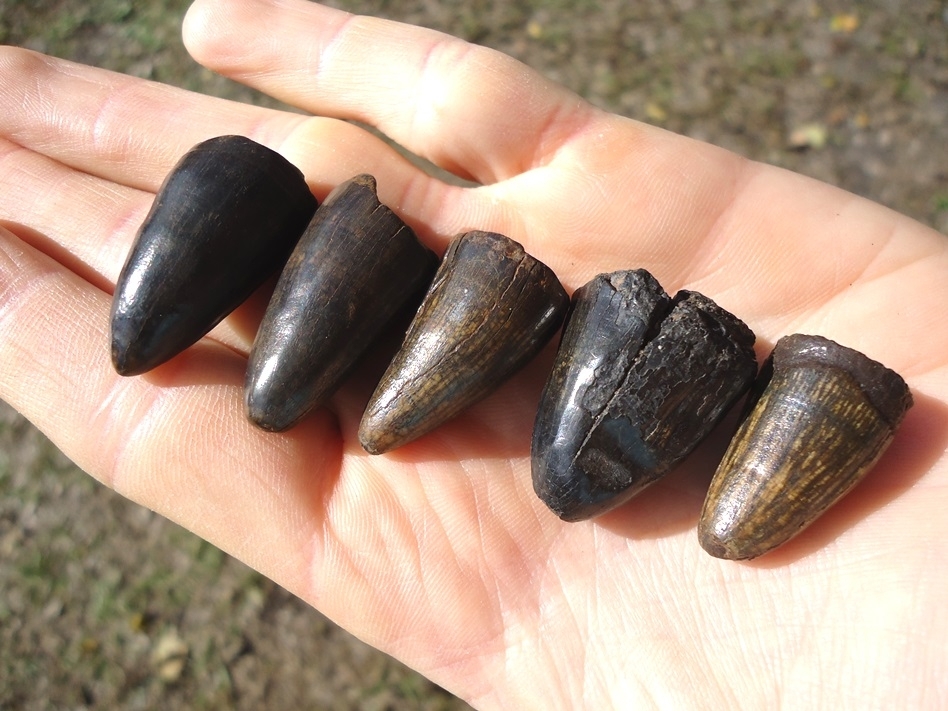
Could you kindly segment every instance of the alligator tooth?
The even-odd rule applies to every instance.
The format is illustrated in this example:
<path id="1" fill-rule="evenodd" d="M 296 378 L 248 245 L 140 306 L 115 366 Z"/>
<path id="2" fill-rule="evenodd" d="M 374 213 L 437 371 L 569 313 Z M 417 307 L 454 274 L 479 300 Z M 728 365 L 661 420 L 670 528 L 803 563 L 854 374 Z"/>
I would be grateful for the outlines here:
<path id="1" fill-rule="evenodd" d="M 762 555 L 794 537 L 855 486 L 883 454 L 913 400 L 908 387 L 898 374 L 859 352 L 821 337 L 795 334 L 781 339 L 759 375 L 748 411 L 715 474 L 701 514 L 698 531 L 701 546 L 715 558 L 748 559 Z"/>
<path id="2" fill-rule="evenodd" d="M 473 231 L 457 237 L 452 242 L 399 351 L 370 400 L 358 432 L 363 447 L 372 454 L 380 454 L 400 446 L 428 432 L 496 389 L 500 384 L 537 354 L 557 331 L 570 300 L 552 270 L 529 255 L 515 241 L 495 233 Z"/>
<path id="3" fill-rule="evenodd" d="M 411 299 L 420 299 L 438 263 L 435 254 L 422 245 L 409 227 L 377 198 L 375 178 L 363 174 L 335 188 L 318 211 L 287 262 L 258 331 L 250 356 L 245 387 L 245 402 L 248 416 L 258 427 L 279 432 L 294 425 L 313 409 L 325 403 L 387 324 Z"/>
<path id="4" fill-rule="evenodd" d="M 541 500 L 563 520 L 576 521 L 591 518 L 623 503 L 676 466 L 703 440 L 750 385 L 756 371 L 753 334 L 745 324 L 700 293 L 682 291 L 672 301 L 648 271 L 637 270 L 601 275 L 577 291 L 552 373 L 542 396 L 533 434 L 532 465 L 534 489 Z"/>
<path id="5" fill-rule="evenodd" d="M 199 340 L 282 266 L 318 205 L 299 170 L 279 154 L 242 136 L 222 136 L 202 142 L 186 153 L 166 178 L 136 238 L 116 284 L 111 313 L 111 351 L 114 368 L 122 375 L 138 375 L 158 366 Z"/>

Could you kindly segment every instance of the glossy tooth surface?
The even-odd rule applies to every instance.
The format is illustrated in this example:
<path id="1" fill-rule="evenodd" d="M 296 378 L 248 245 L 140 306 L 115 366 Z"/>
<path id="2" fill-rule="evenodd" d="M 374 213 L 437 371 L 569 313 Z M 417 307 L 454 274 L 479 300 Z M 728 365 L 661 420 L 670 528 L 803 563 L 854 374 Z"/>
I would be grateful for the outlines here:
<path id="1" fill-rule="evenodd" d="M 266 430 L 281 431 L 291 427 L 332 395 L 371 343 L 412 298 L 420 299 L 436 268 L 438 259 L 399 217 L 378 201 L 375 178 L 363 174 L 337 187 L 320 207 L 289 259 L 277 285 L 254 342 L 247 373 L 245 399 L 249 419 Z"/>
<path id="2" fill-rule="evenodd" d="M 620 505 L 676 466 L 701 442 L 751 384 L 756 370 L 754 336 L 744 323 L 699 293 L 682 291 L 672 301 L 648 272 L 638 270 L 601 275 L 573 294 L 573 305 L 552 373 L 542 396 L 534 430 L 532 457 L 533 484 L 537 494 L 559 517 L 571 521 L 587 519 Z"/>
<path id="3" fill-rule="evenodd" d="M 460 236 L 453 240 L 400 349 L 369 402 L 360 427 L 360 440 L 367 451 L 376 455 L 403 445 L 435 428 L 491 392 L 539 352 L 558 329 L 570 300 L 553 272 L 543 264 L 524 252 L 519 244 L 499 234 L 475 231 Z"/>
<path id="4" fill-rule="evenodd" d="M 204 141 L 186 153 L 165 180 L 135 240 L 116 285 L 111 314 L 111 349 L 113 365 L 121 375 L 139 375 L 165 362 L 199 340 L 281 266 L 318 205 L 299 170 L 279 154 L 242 136 L 223 136 Z"/>
<path id="5" fill-rule="evenodd" d="M 760 556 L 794 537 L 859 482 L 883 454 L 913 400 L 902 377 L 861 353 L 821 337 L 796 334 L 780 339 L 755 385 L 751 405 L 713 479 L 699 522 L 699 542 L 715 558 L 748 559 Z"/>

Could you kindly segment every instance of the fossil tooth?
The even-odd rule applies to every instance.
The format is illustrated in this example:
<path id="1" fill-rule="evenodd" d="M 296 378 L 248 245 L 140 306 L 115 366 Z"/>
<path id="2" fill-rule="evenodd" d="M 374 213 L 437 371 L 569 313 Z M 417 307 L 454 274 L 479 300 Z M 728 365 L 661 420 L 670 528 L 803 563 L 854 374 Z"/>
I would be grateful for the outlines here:
<path id="1" fill-rule="evenodd" d="M 901 376 L 863 354 L 821 337 L 795 334 L 779 340 L 755 385 L 748 412 L 738 429 L 714 477 L 701 514 L 698 531 L 701 546 L 714 557 L 732 559 L 751 559 L 770 551 L 795 536 L 859 482 L 886 450 L 913 399 Z"/>
<path id="2" fill-rule="evenodd" d="M 114 367 L 122 375 L 137 375 L 162 364 L 200 339 L 253 292 L 269 276 L 280 268 L 318 205 L 299 170 L 279 154 L 242 136 L 222 136 L 202 142 L 185 154 L 166 178 L 136 238 L 116 285 L 111 312 L 111 350 Z"/>
<path id="3" fill-rule="evenodd" d="M 553 272 L 546 266 L 526 253 L 518 243 L 496 233 L 471 231 L 453 240 L 399 351 L 370 400 L 362 420 L 359 436 L 365 450 L 378 455 L 418 438 L 488 394 L 540 351 L 558 329 L 570 300 Z"/>
<path id="4" fill-rule="evenodd" d="M 648 271 L 636 270 L 600 275 L 576 292 L 552 373 L 541 398 L 533 435 L 532 466 L 534 489 L 541 500 L 562 519 L 572 521 L 588 519 L 621 504 L 672 469 L 704 439 L 751 383 L 756 371 L 753 334 L 745 324 L 700 293 L 682 291 L 672 301 Z"/>
<path id="5" fill-rule="evenodd" d="M 254 342 L 246 377 L 245 402 L 248 416 L 258 427 L 279 432 L 292 426 L 331 396 L 370 344 L 412 297 L 419 301 L 438 264 L 436 255 L 420 243 L 412 230 L 377 198 L 375 178 L 362 174 L 338 186 L 325 200 L 296 246 L 281 275 Z"/>

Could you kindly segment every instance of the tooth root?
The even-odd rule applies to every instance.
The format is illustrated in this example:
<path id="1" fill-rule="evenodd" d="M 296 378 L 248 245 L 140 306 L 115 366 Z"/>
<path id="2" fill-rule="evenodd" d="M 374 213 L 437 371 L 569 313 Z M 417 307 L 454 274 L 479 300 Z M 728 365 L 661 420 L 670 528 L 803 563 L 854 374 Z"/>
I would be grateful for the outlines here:
<path id="1" fill-rule="evenodd" d="M 577 292 L 553 371 L 542 398 L 534 432 L 532 463 L 534 488 L 539 497 L 562 519 L 572 521 L 587 519 L 620 505 L 676 466 L 705 438 L 752 382 L 756 369 L 752 333 L 741 321 L 700 294 L 683 291 L 671 302 L 651 275 L 643 270 L 601 276 Z"/>
<path id="2" fill-rule="evenodd" d="M 854 350 L 817 336 L 793 335 L 779 340 L 754 389 L 756 398 L 737 431 L 713 479 L 699 522 L 699 543 L 712 556 L 729 559 L 749 559 L 762 555 L 791 539 L 855 486 L 881 457 L 913 400 L 904 380 L 894 372 Z"/>
<path id="3" fill-rule="evenodd" d="M 453 240 L 400 349 L 369 402 L 360 427 L 359 438 L 365 450 L 376 455 L 395 448 L 425 434 L 491 392 L 540 351 L 557 330 L 569 303 L 568 296 L 551 270 L 525 252 L 519 244 L 499 234 L 474 231 Z"/>
<path id="4" fill-rule="evenodd" d="M 326 199 L 292 253 L 279 280 L 256 337 L 249 361 L 245 391 L 245 403 L 248 416 L 259 427 L 276 432 L 288 429 L 329 398 L 387 324 L 413 297 L 419 300 L 437 265 L 436 255 L 422 245 L 409 227 L 377 199 L 375 178 L 363 174 L 337 187 Z"/>
<path id="5" fill-rule="evenodd" d="M 165 180 L 135 240 L 116 284 L 111 313 L 111 350 L 114 367 L 121 375 L 136 375 L 155 368 L 199 340 L 281 266 L 318 205 L 299 170 L 279 154 L 242 136 L 222 136 L 202 142 L 186 153 Z"/>

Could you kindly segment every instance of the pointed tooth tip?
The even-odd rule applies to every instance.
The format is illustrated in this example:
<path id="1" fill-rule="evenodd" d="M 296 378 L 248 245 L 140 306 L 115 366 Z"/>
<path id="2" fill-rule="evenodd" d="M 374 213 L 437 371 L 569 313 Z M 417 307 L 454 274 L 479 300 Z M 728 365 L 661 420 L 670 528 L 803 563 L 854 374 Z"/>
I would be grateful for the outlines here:
<path id="1" fill-rule="evenodd" d="M 707 553 L 713 557 L 725 560 L 736 560 L 747 559 L 753 557 L 749 555 L 742 555 L 717 537 L 699 527 L 698 535 L 700 547 Z"/>
<path id="2" fill-rule="evenodd" d="M 129 377 L 139 375 L 143 372 L 131 366 L 123 361 L 119 361 L 113 360 L 113 366 L 118 375 L 125 377 Z"/>
<path id="3" fill-rule="evenodd" d="M 359 438 L 360 443 L 363 449 L 370 455 L 380 455 L 390 451 L 390 448 L 385 446 L 381 443 L 371 438 L 365 437 L 360 433 Z"/>
<path id="4" fill-rule="evenodd" d="M 563 522 L 574 523 L 589 520 L 595 516 L 596 512 L 588 512 L 584 509 L 575 509 L 571 507 L 562 509 L 554 508 L 551 509 Z"/>
<path id="5" fill-rule="evenodd" d="M 577 475 L 568 473 L 562 478 L 554 477 L 552 472 L 557 470 L 556 466 L 550 467 L 547 461 L 537 457 L 532 461 L 532 474 L 533 488 L 536 495 L 550 511 L 563 521 L 573 523 L 588 520 L 605 511 L 608 507 L 595 503 L 588 502 L 571 487 L 567 485 L 565 480 L 575 481 Z"/>
<path id="6" fill-rule="evenodd" d="M 114 370 L 121 376 L 128 376 L 133 374 L 130 371 L 129 364 L 123 354 L 117 352 L 113 345 L 111 360 Z"/>
<path id="7" fill-rule="evenodd" d="M 289 429 L 289 426 L 281 426 L 270 421 L 263 415 L 259 413 L 252 414 L 248 413 L 248 418 L 252 424 L 256 426 L 257 428 L 267 432 L 278 433 L 283 432 Z"/>
<path id="8" fill-rule="evenodd" d="M 607 501 L 593 502 L 580 502 L 573 496 L 563 495 L 553 496 L 546 492 L 542 493 L 537 492 L 538 498 L 561 520 L 568 523 L 576 523 L 590 520 L 608 512 L 626 502 L 625 498 Z"/>
<path id="9" fill-rule="evenodd" d="M 283 408 L 274 407 L 267 399 L 264 393 L 253 387 L 248 387 L 245 393 L 245 414 L 252 424 L 263 430 L 270 432 L 283 432 L 295 425 L 300 418 L 288 415 Z"/>
<path id="10" fill-rule="evenodd" d="M 758 557 L 771 549 L 765 541 L 761 542 L 759 538 L 759 530 L 744 518 L 736 514 L 733 510 L 728 508 L 729 500 L 722 501 L 720 496 L 713 498 L 709 496 L 702 507 L 697 526 L 697 536 L 699 545 L 705 552 L 713 557 L 724 560 L 746 560 Z"/>
<path id="11" fill-rule="evenodd" d="M 291 428 L 296 422 L 287 422 L 278 418 L 273 417 L 273 413 L 261 408 L 247 408 L 246 414 L 251 423 L 262 430 L 276 433 L 285 431 Z"/>
<path id="12" fill-rule="evenodd" d="M 126 343 L 120 340 L 112 339 L 111 358 L 113 367 L 120 376 L 127 377 L 140 375 L 156 367 L 157 363 L 151 363 L 134 349 L 133 344 Z"/>
<path id="13" fill-rule="evenodd" d="M 383 424 L 376 418 L 366 414 L 360 424 L 358 435 L 359 442 L 364 450 L 371 455 L 378 455 L 383 454 L 395 448 L 399 445 L 393 442 L 384 434 L 386 430 Z"/>
<path id="14" fill-rule="evenodd" d="M 563 522 L 574 523 L 590 520 L 608 512 L 626 502 L 625 498 L 609 501 L 590 503 L 580 502 L 568 497 L 560 497 L 554 500 L 550 497 L 540 497 L 543 502 Z"/>

